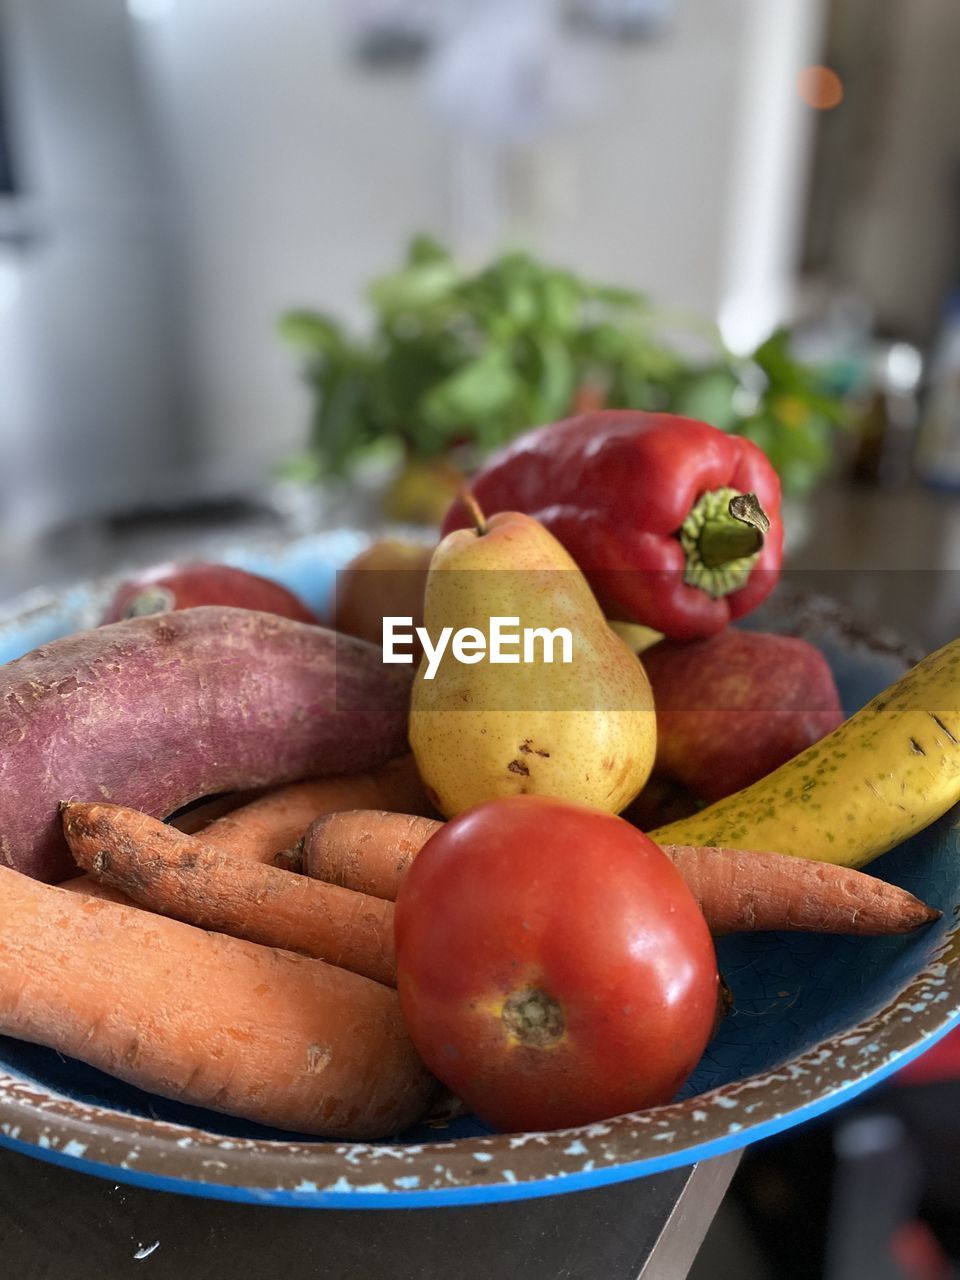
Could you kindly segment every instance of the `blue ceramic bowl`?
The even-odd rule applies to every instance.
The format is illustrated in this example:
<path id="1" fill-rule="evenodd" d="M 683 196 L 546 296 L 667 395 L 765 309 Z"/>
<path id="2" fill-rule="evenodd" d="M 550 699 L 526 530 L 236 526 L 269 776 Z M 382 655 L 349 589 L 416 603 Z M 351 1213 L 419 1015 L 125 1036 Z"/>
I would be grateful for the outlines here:
<path id="1" fill-rule="evenodd" d="M 650 1174 L 728 1151 L 833 1109 L 914 1058 L 960 1021 L 960 854 L 954 816 L 948 817 L 876 863 L 874 871 L 943 909 L 939 923 L 906 938 L 852 939 L 800 934 L 761 934 L 727 937 L 718 946 L 721 967 L 734 993 L 735 1010 L 724 1022 L 678 1101 L 666 1106 L 563 1132 L 497 1136 L 470 1118 L 408 1132 L 391 1144 L 341 1144 L 278 1133 L 150 1096 L 48 1050 L 0 1037 L 0 1141 L 18 1150 L 119 1181 L 219 1198 L 262 1203 L 373 1208 L 488 1202 L 570 1191 Z M 763 625 L 802 632 L 824 649 L 850 713 L 903 671 L 903 656 L 844 627 L 836 610 L 781 607 Z M 276 578 L 322 609 L 332 592 L 335 571 L 367 543 L 364 535 L 343 532 L 225 554 L 222 558 Z M 7 661 L 45 641 L 95 623 L 112 584 L 78 586 L 51 599 L 36 593 L 0 613 L 0 661 Z"/>

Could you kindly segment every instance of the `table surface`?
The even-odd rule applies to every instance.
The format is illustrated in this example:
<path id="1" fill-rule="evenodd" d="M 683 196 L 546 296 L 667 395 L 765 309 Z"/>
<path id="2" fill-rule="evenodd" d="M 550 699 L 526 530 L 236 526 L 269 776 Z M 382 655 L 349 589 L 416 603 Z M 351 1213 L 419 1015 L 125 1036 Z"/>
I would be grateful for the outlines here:
<path id="1" fill-rule="evenodd" d="M 0 1251 L 2 1274 L 24 1280 L 89 1280 L 149 1274 L 156 1280 L 210 1280 L 282 1270 L 284 1280 L 351 1278 L 405 1280 L 452 1275 L 465 1280 L 520 1274 L 528 1280 L 591 1278 L 677 1280 L 686 1275 L 738 1162 L 737 1153 L 653 1177 L 586 1192 L 494 1206 L 394 1211 L 325 1211 L 265 1208 L 206 1201 L 118 1185 L 0 1150 Z M 807 509 L 807 536 L 792 558 L 794 581 L 842 599 L 864 619 L 876 618 L 931 648 L 960 631 L 960 530 L 960 499 L 913 490 L 893 496 L 870 490 L 825 489 Z M 264 532 L 272 523 L 262 517 L 245 523 L 197 528 L 182 522 L 117 538 L 96 530 L 34 552 L 0 564 L 0 600 L 29 585 L 54 585 L 114 568 L 119 562 L 144 563 L 170 555 L 201 554 L 204 540 L 242 539 L 245 531 Z"/>
<path id="2" fill-rule="evenodd" d="M 527 1280 L 677 1280 L 686 1275 L 738 1163 L 738 1152 L 685 1168 L 596 1190 L 492 1206 L 383 1211 L 291 1209 L 241 1205 L 150 1191 L 93 1177 L 0 1149 L 0 1274 L 15 1280 L 235 1280 L 239 1276 L 258 1280 L 278 1270 L 284 1280 L 421 1280 L 476 1280 L 520 1276 Z"/>

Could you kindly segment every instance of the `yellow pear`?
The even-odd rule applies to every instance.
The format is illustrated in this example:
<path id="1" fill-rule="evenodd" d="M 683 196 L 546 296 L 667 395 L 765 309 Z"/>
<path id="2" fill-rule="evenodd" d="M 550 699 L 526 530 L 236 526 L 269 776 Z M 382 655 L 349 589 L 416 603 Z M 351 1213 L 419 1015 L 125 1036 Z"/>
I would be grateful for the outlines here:
<path id="1" fill-rule="evenodd" d="M 643 667 L 625 643 L 610 628 L 583 575 L 563 547 L 540 523 L 525 514 L 506 512 L 484 521 L 477 511 L 477 527 L 451 532 L 435 549 L 426 583 L 424 653 L 413 689 L 409 737 L 421 775 L 442 813 L 449 817 L 481 802 L 517 794 L 548 795 L 618 813 L 635 797 L 651 773 L 657 745 L 652 693 Z"/>

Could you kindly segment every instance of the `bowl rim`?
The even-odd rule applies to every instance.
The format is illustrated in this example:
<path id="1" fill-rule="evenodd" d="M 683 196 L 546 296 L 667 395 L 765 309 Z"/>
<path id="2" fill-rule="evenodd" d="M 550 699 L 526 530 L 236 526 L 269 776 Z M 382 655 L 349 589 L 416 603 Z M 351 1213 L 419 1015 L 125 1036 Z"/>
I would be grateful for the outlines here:
<path id="1" fill-rule="evenodd" d="M 597 1123 L 543 1133 L 499 1134 L 404 1145 L 226 1137 L 213 1132 L 68 1098 L 8 1070 L 0 1071 L 0 1144 L 105 1177 L 201 1196 L 300 1206 L 381 1208 L 488 1202 L 573 1191 L 663 1171 L 734 1150 L 836 1107 L 905 1065 L 960 1023 L 960 922 L 947 932 L 934 959 L 879 1011 L 774 1068 L 678 1102 Z M 785 1088 L 789 1102 L 780 1106 L 776 1099 Z M 552 1172 L 544 1174 L 544 1157 L 549 1157 Z M 800 1089 L 806 1101 L 789 1101 Z"/>

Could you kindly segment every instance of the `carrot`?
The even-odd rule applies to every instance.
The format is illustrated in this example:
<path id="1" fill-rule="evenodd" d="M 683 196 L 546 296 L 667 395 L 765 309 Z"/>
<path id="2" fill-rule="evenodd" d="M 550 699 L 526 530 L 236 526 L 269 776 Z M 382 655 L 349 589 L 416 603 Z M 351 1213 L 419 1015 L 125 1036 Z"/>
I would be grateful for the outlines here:
<path id="1" fill-rule="evenodd" d="M 663 847 L 697 899 L 712 931 L 717 934 L 741 931 L 780 930 L 809 931 L 867 936 L 910 932 L 939 918 L 941 914 L 908 892 L 875 877 L 844 867 L 771 852 L 754 852 L 724 848 L 669 845 Z"/>
<path id="2" fill-rule="evenodd" d="M 434 832 L 442 827 L 442 823 L 425 817 L 376 811 L 349 811 L 322 815 L 313 821 L 299 847 L 299 867 L 294 856 L 286 864 L 314 878 L 385 899 L 395 900 L 401 882 L 415 856 Z"/>
<path id="3" fill-rule="evenodd" d="M 431 811 L 411 755 L 393 760 L 376 772 L 317 779 L 291 784 L 265 792 L 256 798 L 231 807 L 207 825 L 196 827 L 190 834 L 202 829 L 206 843 L 252 861 L 269 862 L 280 849 L 300 839 L 312 820 L 318 815 L 340 808 L 348 809 L 379 805 L 387 809 Z M 63 883 L 70 891 L 130 903 L 131 899 L 117 891 L 99 885 L 95 877 L 85 874 Z M 209 812 L 206 807 L 228 802 L 229 796 L 223 796 L 205 802 L 169 824 L 184 832 L 193 813 Z"/>
<path id="4" fill-rule="evenodd" d="M 93 901 L 0 866 L 0 1032 L 55 1049 L 155 1094 L 288 1130 L 350 1140 L 378 1139 L 398 1132 L 422 1115 L 436 1089 L 405 1031 L 396 993 L 380 984 L 313 959 L 235 939 L 107 901 Z"/>
<path id="5" fill-rule="evenodd" d="M 69 803 L 63 807 L 63 832 L 78 864 L 112 889 L 119 890 L 140 905 L 187 922 L 263 944 L 298 951 L 390 985 L 396 984 L 392 903 L 250 862 L 207 844 L 202 837 L 189 837 L 138 811 L 107 804 Z"/>
<path id="6" fill-rule="evenodd" d="M 250 802 L 252 793 L 236 792 L 213 797 L 195 804 L 176 817 L 167 819 L 167 824 L 186 834 L 196 834 L 205 829 L 212 821 Z M 72 892 L 132 905 L 131 899 L 124 894 L 101 883 L 93 876 L 85 873 L 63 882 L 62 886 Z"/>
<path id="7" fill-rule="evenodd" d="M 393 761 L 375 772 L 307 781 L 279 788 L 217 820 L 204 830 L 204 842 L 253 861 L 269 862 L 275 854 L 301 838 L 309 825 L 318 815 L 340 809 L 373 808 L 406 812 L 432 812 L 412 757 L 408 755 Z"/>
<path id="8" fill-rule="evenodd" d="M 714 934 L 741 931 L 796 930 L 867 935 L 906 933 L 938 919 L 941 913 L 898 887 L 848 868 L 769 852 L 664 845 L 664 852 L 672 859 L 697 900 Z M 302 870 L 340 885 L 393 900 L 419 848 L 443 824 L 391 813 L 355 812 L 322 816 L 312 824 L 303 843 Z"/>

